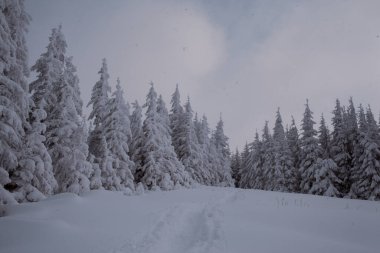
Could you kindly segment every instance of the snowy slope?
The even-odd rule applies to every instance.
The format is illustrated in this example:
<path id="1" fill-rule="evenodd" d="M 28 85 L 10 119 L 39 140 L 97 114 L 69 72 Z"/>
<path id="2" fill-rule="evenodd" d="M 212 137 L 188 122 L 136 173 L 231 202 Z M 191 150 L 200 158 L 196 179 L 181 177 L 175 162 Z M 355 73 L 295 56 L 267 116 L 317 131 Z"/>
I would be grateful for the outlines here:
<path id="1" fill-rule="evenodd" d="M 380 202 L 339 199 L 306 195 L 225 188 L 202 187 L 195 189 L 186 189 L 164 192 L 152 192 L 139 196 L 126 196 L 119 192 L 93 191 L 81 197 L 70 194 L 61 194 L 38 203 L 30 203 L 9 207 L 8 216 L 0 218 L 0 253 L 24 252 L 33 253 L 76 253 L 135 253 L 139 252 L 172 253 L 185 253 L 222 252 L 235 253 L 270 252 L 309 253 L 313 252 L 376 253 L 380 252 Z"/>

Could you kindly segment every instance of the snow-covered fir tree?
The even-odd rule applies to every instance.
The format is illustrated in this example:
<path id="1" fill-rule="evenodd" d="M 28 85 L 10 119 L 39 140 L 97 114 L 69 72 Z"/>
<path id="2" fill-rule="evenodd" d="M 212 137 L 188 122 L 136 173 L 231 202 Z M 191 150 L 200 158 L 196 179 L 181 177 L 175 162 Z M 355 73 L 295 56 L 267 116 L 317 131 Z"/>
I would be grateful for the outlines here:
<path id="1" fill-rule="evenodd" d="M 293 165 L 291 154 L 285 135 L 285 133 L 282 122 L 282 118 L 279 109 L 277 110 L 276 117 L 275 126 L 273 132 L 273 140 L 274 162 L 274 170 L 273 179 L 275 184 L 273 190 L 279 191 L 290 192 L 294 192 L 295 190 L 296 169 Z"/>
<path id="2" fill-rule="evenodd" d="M 359 137 L 360 155 L 357 162 L 357 167 L 352 177 L 355 180 L 352 185 L 350 195 L 353 197 L 357 197 L 363 199 L 380 200 L 380 148 L 378 142 L 379 135 L 378 132 L 378 127 L 369 107 L 365 115 L 362 107 L 359 108 L 359 129 L 360 135 Z"/>
<path id="3" fill-rule="evenodd" d="M 28 52 L 26 47 L 25 36 L 30 19 L 29 15 L 25 12 L 24 1 L 20 0 L 2 1 L 0 7 L 0 50 L 1 54 L 0 61 L 0 158 L 0 207 L 2 204 L 15 203 L 14 197 L 9 191 L 16 190 L 23 185 L 19 185 L 13 180 L 13 176 L 19 166 L 19 160 L 24 159 L 22 151 L 26 136 L 24 129 L 29 128 L 27 120 L 29 111 L 28 85 L 26 79 L 29 73 L 27 64 Z"/>
<path id="4" fill-rule="evenodd" d="M 235 187 L 238 187 L 240 180 L 241 159 L 240 153 L 237 147 L 235 152 L 231 157 L 231 166 L 232 176 L 234 180 Z"/>
<path id="5" fill-rule="evenodd" d="M 62 27 L 60 26 L 57 28 L 53 28 L 49 40 L 46 52 L 40 55 L 40 57 L 32 67 L 31 70 L 37 72 L 37 78 L 30 85 L 33 100 L 37 108 L 41 108 L 45 109 L 47 113 L 47 117 L 46 121 L 49 121 L 49 117 L 52 111 L 55 107 L 58 99 L 53 92 L 54 87 L 59 84 L 67 58 L 66 55 L 67 44 L 62 31 Z"/>
<path id="6" fill-rule="evenodd" d="M 292 117 L 291 123 L 290 127 L 286 133 L 286 137 L 290 151 L 290 152 L 295 170 L 295 174 L 294 191 L 299 193 L 300 177 L 299 169 L 300 165 L 300 158 L 301 152 L 299 136 L 298 130 L 293 116 Z"/>
<path id="7" fill-rule="evenodd" d="M 141 168 L 143 165 L 143 158 L 142 149 L 144 141 L 144 137 L 142 127 L 142 109 L 137 100 L 132 104 L 133 108 L 133 111 L 130 120 L 130 125 L 132 138 L 130 143 L 129 152 L 130 157 L 133 162 L 134 162 L 135 166 L 135 179 L 137 182 L 137 179 L 141 178 L 141 176 L 136 174 L 136 172 L 141 172 Z"/>
<path id="8" fill-rule="evenodd" d="M 180 186 L 189 186 L 191 182 L 190 177 L 179 160 L 178 160 L 171 141 L 169 117 L 168 113 L 162 99 L 157 100 L 157 94 L 154 89 L 152 82 L 151 87 L 147 96 L 145 105 L 143 106 L 147 108 L 146 117 L 143 123 L 144 145 L 142 149 L 143 153 L 143 167 L 141 168 L 141 172 L 138 172 L 141 176 L 140 180 L 146 189 L 155 189 L 160 188 L 164 190 L 170 190 Z"/>
<path id="9" fill-rule="evenodd" d="M 88 156 L 88 146 L 86 143 L 87 134 L 86 133 L 86 127 L 83 123 L 81 115 L 77 113 L 82 110 L 78 110 L 78 104 L 82 104 L 81 103 L 76 90 L 79 81 L 75 72 L 76 70 L 69 59 L 66 66 L 61 72 L 60 76 L 54 84 L 52 92 L 53 96 L 56 100 L 56 106 L 49 112 L 48 117 L 46 137 L 46 141 L 49 152 L 52 158 L 54 173 L 56 179 L 58 183 L 58 192 L 66 192 L 81 193 L 90 190 L 90 183 L 89 179 L 93 172 L 92 165 L 86 160 Z M 66 58 L 62 55 L 64 62 Z"/>
<path id="10" fill-rule="evenodd" d="M 346 137 L 346 128 L 345 121 L 343 115 L 343 109 L 340 104 L 340 102 L 337 98 L 335 108 L 333 112 L 333 116 L 332 121 L 333 128 L 331 146 L 331 154 L 332 158 L 337 165 L 339 169 L 337 175 L 342 182 L 340 186 L 337 186 L 339 190 L 342 194 L 348 193 L 350 186 L 348 185 L 349 181 L 349 176 L 351 164 L 351 157 L 347 149 L 347 143 L 348 141 Z"/>
<path id="11" fill-rule="evenodd" d="M 300 173 L 301 176 L 300 189 L 302 193 L 309 193 L 316 181 L 315 176 L 318 169 L 318 162 L 321 152 L 316 138 L 317 132 L 314 128 L 314 123 L 312 113 L 309 107 L 308 99 L 305 108 L 304 116 L 302 120 L 302 136 L 300 141 L 301 147 Z"/>
<path id="12" fill-rule="evenodd" d="M 109 80 L 108 67 L 105 59 L 103 59 L 101 68 L 99 71 L 100 79 L 95 84 L 92 90 L 91 98 L 87 106 L 92 105 L 92 110 L 88 118 L 93 121 L 94 129 L 90 132 L 88 140 L 89 148 L 90 153 L 94 156 L 94 163 L 98 164 L 101 172 L 101 181 L 104 188 L 108 190 L 123 190 L 122 180 L 117 169 L 113 166 L 116 164 L 115 158 L 110 150 L 110 146 L 107 142 L 107 137 L 109 142 L 110 141 L 112 133 L 106 137 L 106 133 L 107 129 L 105 125 L 107 116 L 108 116 L 108 127 L 112 129 L 111 123 L 115 114 L 110 114 L 110 99 L 108 94 L 111 90 L 108 81 Z M 130 178 L 127 181 L 130 186 Z"/>
<path id="13" fill-rule="evenodd" d="M 200 146 L 202 154 L 203 174 L 205 177 L 203 181 L 204 185 L 212 185 L 216 184 L 217 178 L 215 171 L 216 171 L 216 153 L 215 146 L 211 144 L 211 141 L 209 135 L 210 131 L 207 118 L 204 114 L 201 121 L 196 126 L 196 131 L 198 139 L 198 142 Z"/>
<path id="14" fill-rule="evenodd" d="M 108 69 L 106 59 L 102 59 L 102 66 L 98 73 L 100 74 L 100 78 L 95 84 L 92 90 L 91 98 L 87 106 L 88 107 L 92 105 L 92 110 L 89 116 L 89 120 L 93 120 L 94 129 L 90 132 L 89 139 L 90 153 L 94 155 L 97 160 L 101 160 L 100 153 L 104 152 L 104 147 L 102 147 L 103 126 L 104 118 L 108 113 L 108 109 L 107 105 L 109 98 L 108 93 L 112 90 L 108 82 L 109 78 Z"/>
<path id="15" fill-rule="evenodd" d="M 218 164 L 219 166 L 217 169 L 218 180 L 218 184 L 222 186 L 232 186 L 234 183 L 231 175 L 230 152 L 228 142 L 228 137 L 224 133 L 224 123 L 221 117 L 217 124 L 216 128 L 212 136 L 212 144 L 215 146 Z"/>
<path id="16" fill-rule="evenodd" d="M 207 179 L 207 171 L 204 170 L 203 163 L 202 150 L 198 142 L 198 139 L 195 130 L 193 119 L 193 113 L 190 102 L 189 97 L 185 105 L 185 110 L 182 114 L 180 122 L 180 126 L 179 130 L 177 134 L 178 139 L 182 141 L 178 143 L 177 151 L 178 157 L 184 165 L 186 170 L 192 177 L 197 183 L 203 184 Z"/>
<path id="17" fill-rule="evenodd" d="M 118 78 L 115 92 L 113 93 L 113 97 L 107 102 L 107 113 L 104 118 L 103 127 L 103 131 L 109 152 L 109 154 L 112 158 L 112 169 L 115 170 L 117 175 L 120 179 L 120 183 L 122 187 L 127 187 L 134 191 L 134 180 L 133 175 L 135 167 L 128 154 L 129 150 L 128 144 L 131 133 L 128 108 L 123 97 L 123 92 Z"/>
<path id="18" fill-rule="evenodd" d="M 241 154 L 240 173 L 240 179 L 238 185 L 241 188 L 252 188 L 252 183 L 254 179 L 253 177 L 252 179 L 253 170 L 252 172 L 253 168 L 251 166 L 251 154 L 250 149 L 248 143 L 246 143 L 244 147 L 243 151 Z"/>
<path id="19" fill-rule="evenodd" d="M 171 108 L 169 118 L 170 116 L 170 125 L 172 134 L 172 143 L 176 152 L 178 157 L 181 158 L 182 154 L 181 153 L 180 146 L 183 146 L 184 139 L 183 132 L 184 130 L 182 129 L 184 125 L 183 121 L 182 121 L 184 117 L 184 111 L 182 105 L 181 105 L 179 89 L 177 83 L 175 91 L 172 95 L 171 100 Z"/>
<path id="20" fill-rule="evenodd" d="M 340 196 L 340 192 L 337 190 L 336 186 L 340 184 L 340 181 L 336 175 L 338 168 L 335 162 L 331 159 L 330 152 L 330 136 L 329 131 L 326 125 L 324 118 L 322 114 L 320 123 L 319 134 L 319 144 L 321 152 L 321 156 L 318 160 L 318 167 L 315 171 L 315 181 L 309 192 L 312 194 L 328 196 L 332 197 L 336 197 Z"/>
<path id="21" fill-rule="evenodd" d="M 261 150 L 262 158 L 262 169 L 261 167 L 262 173 L 262 189 L 267 190 L 273 190 L 274 188 L 275 183 L 274 176 L 274 160 L 273 143 L 273 139 L 271 135 L 269 130 L 268 121 L 266 121 L 263 129 Z"/>
<path id="22" fill-rule="evenodd" d="M 47 196 L 52 195 L 57 188 L 58 185 L 53 173 L 52 161 L 49 153 L 44 143 L 45 143 L 46 139 L 44 135 L 46 130 L 46 126 L 43 122 L 46 117 L 46 113 L 44 109 L 32 106 L 29 117 L 30 125 L 26 132 L 26 136 L 24 146 L 22 152 L 22 159 L 20 160 L 18 169 L 14 173 L 16 184 L 22 186 L 17 191 L 17 200 L 21 202 L 24 201 L 38 201 L 45 198 Z M 32 100 L 30 105 L 33 105 Z"/>

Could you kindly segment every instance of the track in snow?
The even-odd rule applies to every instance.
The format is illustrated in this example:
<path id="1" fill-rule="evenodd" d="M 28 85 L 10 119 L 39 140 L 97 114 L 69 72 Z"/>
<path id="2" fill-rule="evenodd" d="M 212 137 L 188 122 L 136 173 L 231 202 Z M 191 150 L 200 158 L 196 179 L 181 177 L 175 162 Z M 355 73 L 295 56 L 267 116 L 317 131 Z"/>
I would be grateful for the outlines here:
<path id="1" fill-rule="evenodd" d="M 224 195 L 221 199 L 207 203 L 184 203 L 175 205 L 164 211 L 161 217 L 152 227 L 148 233 L 138 236 L 124 245 L 119 249 L 111 251 L 113 253 L 178 253 L 221 253 L 226 252 L 226 243 L 224 235 L 222 220 L 223 220 L 223 213 L 220 206 L 225 203 L 235 201 L 238 197 L 237 192 Z"/>

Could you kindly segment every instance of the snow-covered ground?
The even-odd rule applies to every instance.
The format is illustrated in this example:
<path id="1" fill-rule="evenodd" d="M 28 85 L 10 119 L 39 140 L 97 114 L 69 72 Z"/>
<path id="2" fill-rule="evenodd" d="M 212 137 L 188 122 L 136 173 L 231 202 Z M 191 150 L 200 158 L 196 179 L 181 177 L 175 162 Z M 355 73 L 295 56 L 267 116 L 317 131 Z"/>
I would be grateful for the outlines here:
<path id="1" fill-rule="evenodd" d="M 221 252 L 236 253 L 269 252 L 310 253 L 314 252 L 375 253 L 380 252 L 380 202 L 340 199 L 307 195 L 224 188 L 202 187 L 194 189 L 186 189 L 164 192 L 151 192 L 138 196 L 125 196 L 122 192 L 94 191 L 80 197 L 72 194 L 60 194 L 38 203 L 31 203 L 12 206 L 8 209 L 8 216 L 0 218 L 0 253 L 60 253 L 150 253 L 186 253 Z"/>

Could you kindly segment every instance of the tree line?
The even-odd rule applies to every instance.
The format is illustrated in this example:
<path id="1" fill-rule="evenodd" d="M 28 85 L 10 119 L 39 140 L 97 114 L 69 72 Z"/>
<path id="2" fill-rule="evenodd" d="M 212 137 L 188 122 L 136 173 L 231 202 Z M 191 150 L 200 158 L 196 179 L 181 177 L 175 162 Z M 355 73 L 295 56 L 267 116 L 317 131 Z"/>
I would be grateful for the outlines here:
<path id="1" fill-rule="evenodd" d="M 380 129 L 375 119 L 370 106 L 364 108 L 360 104 L 357 111 L 351 97 L 347 107 L 342 105 L 337 98 L 332 117 L 332 131 L 330 132 L 322 114 L 317 132 L 312 112 L 309 107 L 308 100 L 306 103 L 302 121 L 300 135 L 293 117 L 290 127 L 284 128 L 279 110 L 277 110 L 273 134 L 270 133 L 268 122 L 266 122 L 260 138 L 257 132 L 254 141 L 245 145 L 243 152 L 236 151 L 232 156 L 232 168 L 235 184 L 239 187 L 274 191 L 291 192 L 359 199 L 380 200 Z"/>
<path id="2" fill-rule="evenodd" d="M 81 193 L 93 189 L 103 189 L 119 191 L 152 190 L 160 189 L 169 190 L 181 187 L 189 187 L 195 184 L 229 186 L 233 185 L 231 173 L 228 139 L 224 133 L 222 118 L 218 123 L 215 130 L 211 131 L 205 115 L 201 119 L 193 112 L 189 98 L 182 106 L 178 84 L 172 96 L 170 112 L 167 108 L 161 95 L 158 95 L 152 82 L 146 100 L 141 107 L 137 101 L 132 103 L 132 109 L 124 97 L 120 82 L 117 79 L 116 88 L 111 94 L 107 62 L 103 59 L 99 73 L 99 79 L 93 87 L 90 101 L 87 106 L 92 109 L 88 118 L 84 117 L 79 81 L 73 58 L 67 55 L 67 45 L 61 26 L 52 30 L 46 50 L 30 69 L 28 65 L 28 54 L 25 37 L 31 17 L 25 12 L 23 0 L 3 0 L 0 6 L 0 155 L 0 205 L 28 201 L 38 201 L 50 195 L 63 192 Z M 28 84 L 30 70 L 37 74 L 35 80 Z"/>

